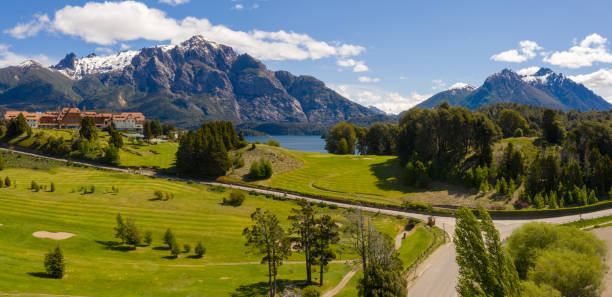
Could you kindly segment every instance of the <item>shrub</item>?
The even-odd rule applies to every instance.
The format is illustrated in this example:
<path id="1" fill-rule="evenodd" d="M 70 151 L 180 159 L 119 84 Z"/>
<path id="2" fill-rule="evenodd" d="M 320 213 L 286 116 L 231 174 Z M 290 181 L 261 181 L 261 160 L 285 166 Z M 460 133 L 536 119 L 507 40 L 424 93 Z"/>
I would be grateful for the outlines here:
<path id="1" fill-rule="evenodd" d="M 55 186 L 53 182 L 51 182 L 50 187 L 50 192 L 55 192 Z"/>
<path id="2" fill-rule="evenodd" d="M 151 231 L 147 231 L 145 234 L 144 239 L 145 244 L 147 245 L 151 245 L 153 239 L 152 238 L 152 233 Z"/>
<path id="3" fill-rule="evenodd" d="M 164 244 L 168 245 L 169 248 L 171 248 L 172 243 L 175 242 L 175 237 L 171 229 L 169 228 L 168 228 L 164 235 L 163 240 Z"/>
<path id="4" fill-rule="evenodd" d="M 11 185 L 11 181 L 9 177 L 7 176 L 4 181 L 4 183 L 6 187 L 10 187 Z"/>
<path id="5" fill-rule="evenodd" d="M 412 161 L 407 163 L 405 170 L 406 174 L 406 180 L 409 185 L 414 186 L 421 188 L 424 188 L 428 186 L 430 180 L 429 175 L 425 166 L 422 162 L 417 160 L 418 161 Z"/>
<path id="6" fill-rule="evenodd" d="M 206 252 L 206 248 L 204 247 L 203 246 L 201 242 L 198 242 L 194 250 L 195 254 L 198 258 L 201 258 Z"/>
<path id="7" fill-rule="evenodd" d="M 63 254 L 59 246 L 52 251 L 49 251 L 45 256 L 44 264 L 46 271 L 48 275 L 54 278 L 61 279 L 63 276 L 65 267 Z"/>
<path id="8" fill-rule="evenodd" d="M 241 206 L 245 199 L 245 194 L 240 191 L 235 190 L 230 193 L 230 198 L 226 200 L 226 198 L 223 198 L 223 203 L 228 205 L 235 206 Z"/>
<path id="9" fill-rule="evenodd" d="M 427 204 L 422 202 L 407 201 L 402 204 L 402 207 L 407 209 L 424 212 L 433 212 L 433 207 Z"/>
<path id="10" fill-rule="evenodd" d="M 271 177 L 273 169 L 272 168 L 271 162 L 266 160 L 262 158 L 260 161 L 255 161 L 251 166 L 249 173 L 249 177 L 252 179 L 266 179 L 270 177 Z"/>
<path id="11" fill-rule="evenodd" d="M 269 146 L 280 147 L 280 143 L 278 141 L 271 139 L 270 140 L 269 138 L 268 143 Z"/>
<path id="12" fill-rule="evenodd" d="M 175 240 L 170 246 L 170 252 L 173 257 L 177 258 L 180 253 L 180 249 L 178 243 L 177 244 Z"/>
<path id="13" fill-rule="evenodd" d="M 93 194 L 94 192 L 95 194 L 95 186 L 93 185 L 91 185 L 89 193 Z"/>
<path id="14" fill-rule="evenodd" d="M 0 170 L 3 170 L 5 168 L 6 164 L 3 154 L 0 154 Z"/>
<path id="15" fill-rule="evenodd" d="M 4 187 L 4 182 L 2 178 L 0 178 L 0 188 Z"/>
<path id="16" fill-rule="evenodd" d="M 35 181 L 31 181 L 31 185 L 30 189 L 35 190 L 37 190 L 38 189 L 38 185 Z"/>
<path id="17" fill-rule="evenodd" d="M 301 290 L 301 296 L 304 297 L 320 297 L 321 295 L 319 288 L 315 286 L 311 285 L 306 287 Z"/>
<path id="18" fill-rule="evenodd" d="M 159 200 L 162 200 L 163 198 L 163 192 L 160 190 L 155 190 L 154 193 L 155 198 Z"/>
<path id="19" fill-rule="evenodd" d="M 189 244 L 185 244 L 183 245 L 184 251 L 184 253 L 189 253 L 191 250 L 191 246 Z"/>

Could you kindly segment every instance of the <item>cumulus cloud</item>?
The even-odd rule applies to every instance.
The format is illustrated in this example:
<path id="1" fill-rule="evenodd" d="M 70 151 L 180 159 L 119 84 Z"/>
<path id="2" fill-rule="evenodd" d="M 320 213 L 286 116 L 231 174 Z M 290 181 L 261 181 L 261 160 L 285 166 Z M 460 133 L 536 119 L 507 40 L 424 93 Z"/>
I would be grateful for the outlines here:
<path id="1" fill-rule="evenodd" d="M 244 5 L 242 4 L 236 4 L 231 7 L 235 10 L 242 10 L 244 9 Z"/>
<path id="2" fill-rule="evenodd" d="M 23 39 L 29 37 L 37 35 L 41 31 L 48 28 L 50 24 L 50 20 L 47 14 L 35 14 L 33 19 L 26 23 L 18 23 L 14 28 L 4 30 L 3 32 L 12 36 L 19 39 Z"/>
<path id="3" fill-rule="evenodd" d="M 375 83 L 380 82 L 380 79 L 378 78 L 374 78 L 366 76 L 361 76 L 357 79 L 361 82 L 366 83 Z"/>
<path id="4" fill-rule="evenodd" d="M 190 0 L 159 0 L 160 3 L 164 3 L 175 6 L 177 5 L 184 4 L 188 3 Z"/>
<path id="5" fill-rule="evenodd" d="M 377 88 L 367 87 L 355 85 L 330 85 L 330 87 L 343 96 L 353 101 L 366 106 L 374 106 L 387 113 L 398 114 L 429 98 L 432 94 L 421 94 L 414 92 L 407 95 L 402 95 L 396 92 L 392 92 L 381 90 Z"/>
<path id="6" fill-rule="evenodd" d="M 40 63 L 46 66 L 50 65 L 50 59 L 44 55 L 28 56 L 17 54 L 9 50 L 10 46 L 5 44 L 0 44 L 0 68 L 9 66 L 13 66 L 17 65 L 26 60 L 35 60 Z"/>
<path id="7" fill-rule="evenodd" d="M 502 52 L 494 55 L 490 57 L 493 61 L 504 62 L 521 63 L 533 58 L 537 55 L 537 51 L 543 49 L 536 42 L 527 40 L 519 41 L 519 49 L 513 49 Z"/>
<path id="8" fill-rule="evenodd" d="M 593 64 L 598 62 L 607 63 L 612 63 L 612 55 L 606 47 L 607 39 L 595 33 L 588 36 L 579 43 L 576 44 L 566 51 L 555 51 L 544 57 L 544 61 L 553 65 L 569 68 L 576 68 L 592 66 Z"/>
<path id="9" fill-rule="evenodd" d="M 127 50 L 131 48 L 131 45 L 124 43 L 123 42 L 120 46 L 120 48 L 123 52 L 123 50 Z"/>
<path id="10" fill-rule="evenodd" d="M 142 39 L 164 42 L 169 41 L 173 44 L 177 44 L 199 33 L 209 40 L 230 46 L 240 52 L 245 52 L 263 60 L 301 60 L 310 59 L 314 60 L 329 57 L 335 57 L 344 58 L 362 53 L 366 49 L 357 45 L 324 42 L 316 40 L 305 34 L 283 31 L 270 32 L 258 30 L 244 31 L 233 30 L 223 25 L 214 25 L 207 19 L 203 18 L 187 17 L 180 19 L 168 17 L 164 11 L 149 7 L 141 2 L 133 1 L 124 1 L 120 2 L 89 2 L 81 6 L 73 6 L 69 5 L 55 12 L 54 18 L 48 23 L 49 29 L 59 33 L 80 38 L 87 42 L 106 46 L 113 45 L 119 42 L 127 42 Z M 359 67 L 355 66 L 357 70 L 367 69 L 363 63 Z M 185 2 L 175 0 L 170 2 L 179 4 Z"/>
<path id="11" fill-rule="evenodd" d="M 343 67 L 352 67 L 354 72 L 364 72 L 369 70 L 369 69 L 365 64 L 363 61 L 357 61 L 353 59 L 341 59 L 337 61 L 337 65 Z"/>
<path id="12" fill-rule="evenodd" d="M 601 69 L 592 73 L 570 76 L 569 78 L 579 83 L 581 83 L 608 101 L 612 103 L 612 69 Z"/>
<path id="13" fill-rule="evenodd" d="M 517 74 L 525 76 L 533 75 L 534 74 L 541 69 L 539 68 L 541 67 L 534 66 L 530 66 L 532 67 L 523 68 L 517 71 Z"/>

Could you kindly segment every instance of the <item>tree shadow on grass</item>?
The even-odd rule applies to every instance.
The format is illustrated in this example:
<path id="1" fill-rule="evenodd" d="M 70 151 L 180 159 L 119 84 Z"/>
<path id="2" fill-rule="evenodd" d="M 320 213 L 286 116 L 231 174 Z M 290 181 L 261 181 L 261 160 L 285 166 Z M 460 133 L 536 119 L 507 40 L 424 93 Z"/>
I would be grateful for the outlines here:
<path id="1" fill-rule="evenodd" d="M 229 295 L 232 297 L 242 297 L 263 296 L 267 296 L 269 293 L 269 283 L 265 282 L 252 283 L 254 284 L 243 285 L 239 286 L 234 292 Z M 298 287 L 304 284 L 304 281 L 298 280 L 277 280 L 277 293 L 282 292 L 286 287 L 290 286 L 294 287 Z"/>
<path id="2" fill-rule="evenodd" d="M 110 250 L 117 251 L 125 252 L 135 250 L 135 247 L 122 245 L 118 242 L 112 241 L 104 241 L 96 240 L 96 243 L 103 245 L 105 248 Z"/>
<path id="3" fill-rule="evenodd" d="M 156 246 L 158 247 L 154 247 L 151 249 L 158 251 L 166 251 L 170 250 L 170 248 L 166 246 Z"/>
<path id="4" fill-rule="evenodd" d="M 169 256 L 164 256 L 161 258 L 169 260 L 174 260 L 178 258 L 178 256 L 167 255 Z"/>
<path id="5" fill-rule="evenodd" d="M 399 158 L 393 158 L 384 162 L 370 165 L 370 170 L 378 179 L 376 185 L 379 189 L 398 191 L 406 193 L 419 193 L 433 191 L 448 191 L 449 194 L 460 197 L 466 197 L 478 193 L 470 189 L 468 189 L 463 186 L 454 184 L 450 184 L 443 182 L 434 181 L 430 182 L 428 187 L 424 188 L 418 188 L 409 186 L 404 183 L 406 178 L 403 167 L 401 166 Z"/>
<path id="6" fill-rule="evenodd" d="M 31 276 L 40 278 L 55 279 L 51 275 L 45 272 L 28 272 L 27 274 Z"/>
<path id="7" fill-rule="evenodd" d="M 190 255 L 188 256 L 187 257 L 187 258 L 192 259 L 202 259 L 203 257 L 204 256 Z"/>

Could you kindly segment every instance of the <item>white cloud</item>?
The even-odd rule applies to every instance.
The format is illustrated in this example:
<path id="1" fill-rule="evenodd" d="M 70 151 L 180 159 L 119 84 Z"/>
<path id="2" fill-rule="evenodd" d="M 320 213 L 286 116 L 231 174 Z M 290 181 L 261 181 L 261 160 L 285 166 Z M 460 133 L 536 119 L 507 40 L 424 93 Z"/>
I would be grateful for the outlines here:
<path id="1" fill-rule="evenodd" d="M 400 76 L 399 79 L 402 80 L 407 80 L 408 78 L 404 76 Z"/>
<path id="2" fill-rule="evenodd" d="M 257 30 L 245 31 L 234 30 L 222 25 L 213 25 L 209 20 L 204 18 L 186 17 L 182 19 L 175 19 L 167 16 L 164 11 L 149 7 L 141 2 L 133 1 L 123 1 L 121 2 L 89 2 L 81 6 L 66 6 L 56 12 L 47 29 L 59 33 L 81 38 L 87 42 L 107 46 L 122 42 L 127 42 L 140 39 L 159 41 L 169 41 L 175 45 L 199 33 L 209 40 L 230 46 L 240 52 L 245 52 L 264 60 L 299 60 L 354 56 L 363 52 L 365 48 L 356 45 L 331 43 L 316 40 L 305 34 L 282 31 L 270 32 Z M 363 64 L 354 70 L 364 71 L 367 67 Z M 179 4 L 186 2 L 173 0 L 168 2 Z"/>
<path id="3" fill-rule="evenodd" d="M 159 0 L 160 3 L 164 3 L 175 6 L 177 5 L 184 4 L 188 3 L 190 0 Z"/>
<path id="4" fill-rule="evenodd" d="M 537 55 L 536 51 L 543 49 L 536 42 L 527 40 L 519 41 L 519 49 L 513 49 L 502 52 L 494 55 L 490 57 L 493 61 L 504 62 L 521 63 L 533 58 Z"/>
<path id="5" fill-rule="evenodd" d="M 374 78 L 366 76 L 361 76 L 357 79 L 361 82 L 366 83 L 375 83 L 380 82 L 380 79 L 378 78 Z"/>
<path id="6" fill-rule="evenodd" d="M 593 73 L 569 76 L 569 78 L 579 83 L 581 83 L 608 101 L 612 103 L 612 69 L 601 69 Z"/>
<path id="7" fill-rule="evenodd" d="M 120 48 L 123 52 L 123 50 L 127 50 L 131 48 L 131 45 L 124 43 L 123 42 L 120 46 Z"/>
<path id="8" fill-rule="evenodd" d="M 388 113 L 397 114 L 408 109 L 429 98 L 432 94 L 421 94 L 414 92 L 408 95 L 402 95 L 396 92 L 392 92 L 381 90 L 377 88 L 354 85 L 330 85 L 330 87 L 343 96 L 353 101 L 366 106 L 374 106 Z"/>
<path id="9" fill-rule="evenodd" d="M 343 67 L 352 67 L 354 72 L 364 72 L 369 70 L 369 69 L 365 64 L 363 61 L 357 61 L 353 59 L 341 59 L 337 61 L 337 65 Z"/>
<path id="10" fill-rule="evenodd" d="M 30 22 L 26 23 L 18 23 L 14 28 L 4 30 L 3 32 L 9 34 L 14 37 L 19 39 L 23 39 L 29 37 L 34 36 L 42 30 L 48 28 L 50 24 L 50 20 L 47 14 L 36 14 Z"/>
<path id="11" fill-rule="evenodd" d="M 259 4 L 256 3 L 251 6 L 252 9 L 256 9 L 260 7 Z"/>
<path id="12" fill-rule="evenodd" d="M 232 8 L 232 9 L 237 10 L 242 10 L 244 9 L 244 5 L 242 4 L 235 4 Z"/>
<path id="13" fill-rule="evenodd" d="M 13 66 L 17 65 L 26 60 L 35 60 L 40 63 L 46 66 L 50 65 L 50 60 L 46 55 L 28 56 L 20 55 L 10 51 L 10 45 L 0 44 L 0 68 L 9 66 Z"/>
<path id="14" fill-rule="evenodd" d="M 437 90 L 442 88 L 446 86 L 446 83 L 439 79 L 436 79 L 431 82 L 433 83 L 432 90 Z"/>
<path id="15" fill-rule="evenodd" d="M 100 53 L 109 54 L 113 52 L 114 51 L 110 48 L 104 47 L 99 47 L 95 49 L 95 51 Z"/>
<path id="16" fill-rule="evenodd" d="M 606 47 L 607 39 L 595 33 L 588 36 L 578 44 L 576 44 L 566 51 L 556 51 L 546 56 L 543 60 L 544 61 L 553 65 L 569 68 L 576 68 L 592 66 L 595 62 L 612 63 L 612 55 Z"/>
<path id="17" fill-rule="evenodd" d="M 530 66 L 532 67 L 523 68 L 517 71 L 517 74 L 525 76 L 533 75 L 534 74 L 541 69 L 539 68 L 541 67 L 534 66 Z"/>

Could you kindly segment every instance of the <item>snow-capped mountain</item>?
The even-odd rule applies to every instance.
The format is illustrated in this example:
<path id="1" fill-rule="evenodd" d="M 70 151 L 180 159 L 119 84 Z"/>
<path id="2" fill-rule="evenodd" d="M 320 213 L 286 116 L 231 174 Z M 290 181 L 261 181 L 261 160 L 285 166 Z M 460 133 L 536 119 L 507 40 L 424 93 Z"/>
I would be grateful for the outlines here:
<path id="1" fill-rule="evenodd" d="M 139 51 L 135 51 L 124 51 L 117 53 L 104 56 L 99 56 L 92 54 L 82 58 L 77 59 L 75 53 L 70 53 L 56 65 L 51 67 L 52 68 L 57 70 L 61 73 L 74 80 L 78 80 L 88 75 L 97 74 L 120 70 L 131 64 L 132 59 L 139 53 Z"/>
<path id="2" fill-rule="evenodd" d="M 418 107 L 425 108 L 432 108 L 441 103 L 445 101 L 450 103 L 452 105 L 457 105 L 467 96 L 476 89 L 475 87 L 465 83 L 456 83 L 446 90 L 438 93 L 434 95 L 425 101 L 416 106 Z"/>
<path id="3" fill-rule="evenodd" d="M 73 53 L 69 54 L 56 65 L 48 68 L 30 63 L 21 67 L 8 67 L 0 70 L 0 108 L 16 108 L 32 110 L 55 109 L 59 106 L 74 105 L 92 110 L 121 110 L 142 112 L 148 117 L 172 122 L 183 127 L 194 127 L 207 120 L 231 120 L 235 122 L 255 121 L 260 122 L 295 122 L 332 123 L 375 114 L 372 110 L 346 99 L 329 88 L 322 82 L 311 76 L 295 76 L 285 71 L 271 71 L 260 61 L 246 54 L 238 54 L 231 47 L 207 41 L 203 36 L 195 36 L 177 45 L 156 46 L 135 51 L 126 51 L 104 56 L 91 55 L 79 58 Z"/>
<path id="4" fill-rule="evenodd" d="M 589 110 L 606 110 L 611 109 L 612 105 L 581 84 L 575 82 L 563 74 L 558 74 L 547 68 L 534 68 L 529 71 L 523 71 L 519 74 L 508 69 L 503 70 L 488 77 L 481 87 L 468 89 L 462 92 L 453 92 L 449 90 L 438 93 L 417 106 L 425 108 L 431 108 L 443 101 L 447 101 L 452 105 L 462 106 L 472 109 L 501 102 L 511 102 L 553 108 L 567 111 L 572 109 L 584 111 Z"/>

